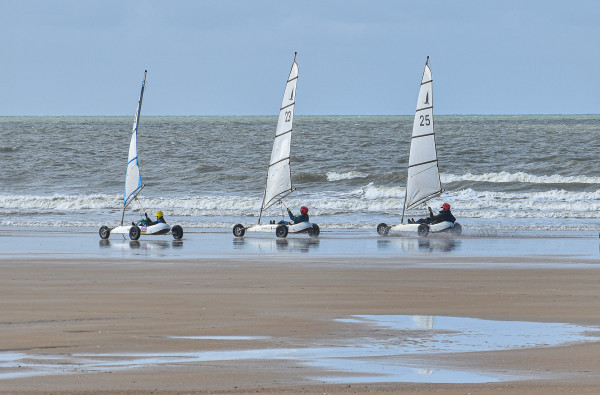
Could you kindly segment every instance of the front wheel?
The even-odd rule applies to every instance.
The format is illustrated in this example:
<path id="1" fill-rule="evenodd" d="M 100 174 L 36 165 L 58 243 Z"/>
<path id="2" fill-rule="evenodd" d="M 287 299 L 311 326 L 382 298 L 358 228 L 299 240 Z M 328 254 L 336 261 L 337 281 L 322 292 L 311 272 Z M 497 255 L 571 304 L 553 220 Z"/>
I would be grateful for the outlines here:
<path id="1" fill-rule="evenodd" d="M 457 235 L 461 235 L 462 233 L 462 227 L 459 223 L 455 222 L 453 228 L 451 228 L 451 233 Z"/>
<path id="2" fill-rule="evenodd" d="M 387 236 L 389 232 L 390 227 L 386 224 L 384 223 L 380 223 L 377 227 L 377 233 L 382 236 Z"/>
<path id="3" fill-rule="evenodd" d="M 311 237 L 318 237 L 320 233 L 320 229 L 318 225 L 314 224 L 311 226 L 313 227 L 308 230 L 308 235 Z"/>
<path id="4" fill-rule="evenodd" d="M 418 236 L 422 237 L 426 237 L 428 235 L 429 231 L 429 225 L 425 224 L 420 224 L 417 231 L 418 231 Z"/>
<path id="5" fill-rule="evenodd" d="M 175 240 L 180 240 L 183 236 L 183 230 L 181 226 L 179 225 L 175 225 L 171 228 L 171 232 Z"/>
<path id="6" fill-rule="evenodd" d="M 102 226 L 99 230 L 99 234 L 102 240 L 103 239 L 108 239 L 110 235 L 110 229 L 106 226 Z"/>
<path id="7" fill-rule="evenodd" d="M 241 224 L 236 224 L 233 228 L 233 233 L 235 237 L 243 237 L 245 233 L 245 229 L 243 225 Z"/>
<path id="8" fill-rule="evenodd" d="M 287 237 L 288 233 L 288 228 L 286 225 L 282 224 L 282 225 L 277 226 L 276 231 L 276 236 L 279 238 L 283 238 Z"/>
<path id="9" fill-rule="evenodd" d="M 131 240 L 138 240 L 140 237 L 141 233 L 141 229 L 137 226 L 132 226 L 129 231 L 129 236 Z"/>

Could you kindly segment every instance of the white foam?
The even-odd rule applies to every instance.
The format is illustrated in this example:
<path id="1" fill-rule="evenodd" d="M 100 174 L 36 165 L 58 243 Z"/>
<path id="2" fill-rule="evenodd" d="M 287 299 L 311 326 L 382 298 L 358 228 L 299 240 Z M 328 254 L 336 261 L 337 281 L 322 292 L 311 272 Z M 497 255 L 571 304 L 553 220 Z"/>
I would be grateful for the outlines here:
<path id="1" fill-rule="evenodd" d="M 537 176 L 523 172 L 511 173 L 504 171 L 496 173 L 491 173 L 477 174 L 467 173 L 462 175 L 458 175 L 442 173 L 440 176 L 443 183 L 466 181 L 496 183 L 521 183 L 544 184 L 600 184 L 600 177 L 578 176 L 563 176 L 556 174 L 548 176 Z"/>
<path id="2" fill-rule="evenodd" d="M 359 197 L 363 197 L 366 199 L 397 198 L 404 199 L 405 195 L 405 188 L 398 186 L 380 186 L 369 183 L 370 184 L 355 190 L 351 192 Z"/>
<path id="3" fill-rule="evenodd" d="M 456 218 L 495 219 L 503 218 L 510 219 L 530 218 L 551 219 L 600 219 L 600 189 L 595 191 L 570 191 L 562 189 L 526 192 L 481 191 L 470 188 L 459 190 L 446 190 L 442 196 L 432 199 L 428 204 L 437 211 L 443 202 L 449 202 Z M 53 195 L 45 196 L 0 194 L 0 226 L 90 226 L 105 225 L 119 220 L 122 203 L 122 195 Z M 390 221 L 389 216 L 399 217 L 402 213 L 405 191 L 403 186 L 382 186 L 371 183 L 351 191 L 297 192 L 287 198 L 285 204 L 296 213 L 301 205 L 308 205 L 310 216 L 319 226 L 328 225 L 334 228 L 346 228 L 351 229 L 369 227 L 381 220 Z M 261 202 L 260 196 L 171 196 L 167 197 L 142 197 L 143 210 L 135 204 L 128 211 L 127 218 L 134 218 L 145 211 L 150 215 L 159 208 L 167 214 L 167 220 L 183 226 L 229 228 L 232 222 L 252 223 L 257 220 Z M 281 206 L 276 205 L 263 213 L 263 217 L 287 217 Z M 424 206 L 405 212 L 410 217 L 427 215 Z M 504 226 L 513 226 L 505 222 Z"/>
<path id="4" fill-rule="evenodd" d="M 339 173 L 331 171 L 326 173 L 328 182 L 329 181 L 337 181 L 358 178 L 364 178 L 368 177 L 368 175 L 359 171 L 351 171 L 343 173 Z"/>

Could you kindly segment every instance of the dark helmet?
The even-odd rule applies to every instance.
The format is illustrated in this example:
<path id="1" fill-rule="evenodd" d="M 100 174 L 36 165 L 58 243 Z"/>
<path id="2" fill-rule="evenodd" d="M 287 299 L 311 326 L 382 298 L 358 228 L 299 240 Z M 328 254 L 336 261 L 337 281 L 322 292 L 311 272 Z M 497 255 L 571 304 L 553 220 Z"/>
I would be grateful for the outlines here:
<path id="1" fill-rule="evenodd" d="M 307 214 L 308 212 L 308 208 L 306 206 L 302 206 L 300 209 L 300 213 L 303 214 Z"/>
<path id="2" fill-rule="evenodd" d="M 445 211 L 450 211 L 450 206 L 451 208 L 450 204 L 446 203 L 445 202 L 442 206 L 442 210 Z"/>

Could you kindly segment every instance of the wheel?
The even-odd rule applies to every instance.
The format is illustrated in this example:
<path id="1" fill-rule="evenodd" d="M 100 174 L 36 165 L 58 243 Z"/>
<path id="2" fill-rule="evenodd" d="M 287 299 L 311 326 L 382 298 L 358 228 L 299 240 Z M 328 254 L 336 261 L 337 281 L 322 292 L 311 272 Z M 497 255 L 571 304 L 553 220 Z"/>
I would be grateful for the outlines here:
<path id="1" fill-rule="evenodd" d="M 320 229 L 318 225 L 314 224 L 311 226 L 313 227 L 308 230 L 308 235 L 311 237 L 318 237 L 320 233 Z"/>
<path id="2" fill-rule="evenodd" d="M 132 226 L 129 231 L 129 236 L 131 240 L 138 240 L 141 234 L 141 231 L 139 227 L 137 226 Z"/>
<path id="3" fill-rule="evenodd" d="M 175 225 L 171 228 L 171 232 L 175 240 L 180 240 L 183 236 L 183 230 L 181 226 L 179 225 Z"/>
<path id="4" fill-rule="evenodd" d="M 245 233 L 245 229 L 243 225 L 239 224 L 236 224 L 233 228 L 233 233 L 235 237 L 243 237 Z"/>
<path id="5" fill-rule="evenodd" d="M 420 224 L 418 228 L 418 235 L 421 237 L 425 237 L 428 235 L 429 231 L 429 225 L 425 224 Z"/>
<path id="6" fill-rule="evenodd" d="M 377 227 L 377 233 L 382 236 L 387 236 L 389 232 L 390 228 L 387 224 L 383 223 L 380 223 Z"/>
<path id="7" fill-rule="evenodd" d="M 462 233 L 462 227 L 459 223 L 455 222 L 453 228 L 451 228 L 451 233 L 457 235 L 461 235 Z"/>
<path id="8" fill-rule="evenodd" d="M 110 235 L 110 229 L 106 226 L 102 226 L 99 230 L 99 234 L 102 240 L 103 239 L 108 239 Z"/>
<path id="9" fill-rule="evenodd" d="M 276 229 L 276 236 L 279 238 L 283 238 L 287 237 L 288 233 L 288 228 L 287 226 L 282 224 L 283 225 L 279 225 Z"/>

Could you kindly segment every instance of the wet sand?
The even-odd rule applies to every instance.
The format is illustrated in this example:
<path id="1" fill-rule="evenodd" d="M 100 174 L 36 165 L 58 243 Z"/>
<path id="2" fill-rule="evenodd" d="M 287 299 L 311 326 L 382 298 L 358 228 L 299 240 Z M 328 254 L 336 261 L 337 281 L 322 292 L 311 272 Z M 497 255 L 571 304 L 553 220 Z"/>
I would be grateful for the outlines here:
<path id="1" fill-rule="evenodd" d="M 415 239 L 385 238 L 351 234 L 340 237 L 325 233 L 317 243 L 299 235 L 279 244 L 266 236 L 235 241 L 230 234 L 187 233 L 181 246 L 168 239 L 144 239 L 137 243 L 115 239 L 102 245 L 95 234 L 59 232 L 26 236 L 3 232 L 0 237 L 4 252 L 0 255 L 1 335 L 0 340 L 0 392 L 135 393 L 139 392 L 274 393 L 490 393 L 503 392 L 533 394 L 600 393 L 600 266 L 597 237 L 572 237 L 431 239 L 426 242 Z M 540 331 L 522 334 L 532 346 L 515 349 L 479 350 L 436 352 L 431 337 L 413 329 L 398 330 L 388 327 L 348 322 L 359 316 L 409 316 L 433 322 L 440 317 L 470 317 L 484 320 L 574 324 L 589 327 L 575 343 L 539 345 Z M 417 351 L 395 353 L 409 342 Z M 397 373 L 406 368 L 413 369 L 404 380 Z M 529 331 L 516 323 L 513 331 Z M 356 362 L 355 371 L 345 369 Z"/>

